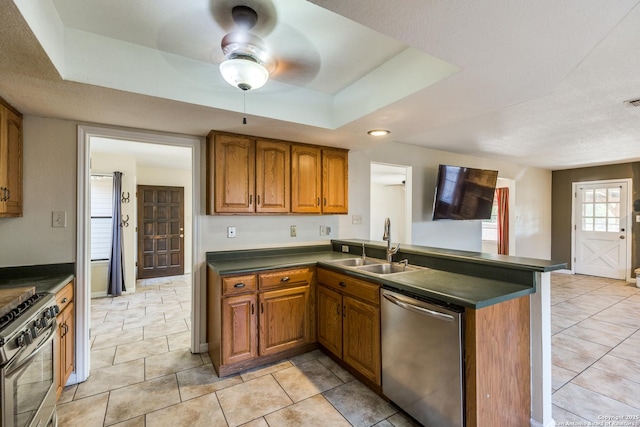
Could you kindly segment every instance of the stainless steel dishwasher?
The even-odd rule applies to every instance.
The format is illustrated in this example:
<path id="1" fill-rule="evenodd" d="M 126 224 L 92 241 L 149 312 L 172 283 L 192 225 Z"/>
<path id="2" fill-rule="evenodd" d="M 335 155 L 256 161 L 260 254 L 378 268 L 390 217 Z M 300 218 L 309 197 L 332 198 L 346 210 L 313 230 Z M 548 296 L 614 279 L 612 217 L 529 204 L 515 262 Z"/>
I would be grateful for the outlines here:
<path id="1" fill-rule="evenodd" d="M 382 387 L 384 395 L 426 427 L 462 427 L 464 423 L 463 352 L 462 344 L 463 309 L 458 307 L 444 307 L 396 292 L 381 289 L 382 344 Z"/>

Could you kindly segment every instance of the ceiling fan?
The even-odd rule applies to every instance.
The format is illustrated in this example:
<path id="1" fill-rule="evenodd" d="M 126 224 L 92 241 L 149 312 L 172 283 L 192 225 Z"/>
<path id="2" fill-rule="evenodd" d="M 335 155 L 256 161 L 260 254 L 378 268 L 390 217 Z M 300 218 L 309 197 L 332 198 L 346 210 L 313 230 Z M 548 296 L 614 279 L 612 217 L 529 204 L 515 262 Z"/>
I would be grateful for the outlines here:
<path id="1" fill-rule="evenodd" d="M 220 65 L 220 71 L 225 80 L 231 85 L 245 91 L 254 90 L 263 86 L 272 75 L 282 82 L 297 84 L 312 80 L 316 76 L 320 66 L 320 57 L 312 43 L 298 31 L 283 22 L 278 22 L 276 9 L 270 1 L 245 0 L 241 3 L 233 1 L 216 1 L 212 3 L 212 11 L 214 18 L 223 30 L 229 31 L 222 39 L 220 44 L 224 58 Z M 271 43 L 266 43 L 262 37 L 271 39 Z"/>

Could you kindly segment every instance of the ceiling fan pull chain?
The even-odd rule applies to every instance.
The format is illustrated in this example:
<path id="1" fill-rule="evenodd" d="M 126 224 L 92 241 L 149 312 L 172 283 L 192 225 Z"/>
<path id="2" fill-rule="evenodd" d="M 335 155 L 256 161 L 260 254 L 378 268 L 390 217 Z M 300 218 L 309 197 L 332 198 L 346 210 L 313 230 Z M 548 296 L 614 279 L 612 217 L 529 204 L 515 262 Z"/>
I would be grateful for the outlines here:
<path id="1" fill-rule="evenodd" d="M 247 124 L 246 113 L 246 91 L 243 91 L 243 125 L 245 125 Z"/>

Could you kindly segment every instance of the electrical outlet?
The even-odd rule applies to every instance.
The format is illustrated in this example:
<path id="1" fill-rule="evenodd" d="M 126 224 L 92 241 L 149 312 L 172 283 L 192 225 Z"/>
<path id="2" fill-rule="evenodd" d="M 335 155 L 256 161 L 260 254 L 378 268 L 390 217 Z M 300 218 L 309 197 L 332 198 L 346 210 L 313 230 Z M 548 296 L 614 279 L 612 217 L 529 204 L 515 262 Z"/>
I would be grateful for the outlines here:
<path id="1" fill-rule="evenodd" d="M 296 237 L 297 235 L 297 230 L 296 225 L 291 225 L 290 228 L 290 237 Z"/>
<path id="2" fill-rule="evenodd" d="M 227 227 L 227 237 L 230 238 L 235 238 L 236 236 L 236 227 L 234 226 L 231 226 Z"/>
<path id="3" fill-rule="evenodd" d="M 66 226 L 66 212 L 64 211 L 56 211 L 52 212 L 52 227 L 57 228 L 65 228 Z"/>
<path id="4" fill-rule="evenodd" d="M 331 235 L 331 228 L 330 226 L 326 226 L 326 230 L 325 228 L 326 234 L 324 235 Z"/>
<path id="5" fill-rule="evenodd" d="M 361 224 L 363 223 L 363 219 L 361 214 L 357 214 L 359 215 L 352 215 L 352 224 Z"/>
<path id="6" fill-rule="evenodd" d="M 349 246 L 347 245 L 342 245 L 341 249 L 343 253 L 349 253 Z"/>
<path id="7" fill-rule="evenodd" d="M 320 227 L 320 231 L 319 232 L 320 236 L 323 236 L 327 234 L 326 230 L 326 226 L 321 225 Z"/>

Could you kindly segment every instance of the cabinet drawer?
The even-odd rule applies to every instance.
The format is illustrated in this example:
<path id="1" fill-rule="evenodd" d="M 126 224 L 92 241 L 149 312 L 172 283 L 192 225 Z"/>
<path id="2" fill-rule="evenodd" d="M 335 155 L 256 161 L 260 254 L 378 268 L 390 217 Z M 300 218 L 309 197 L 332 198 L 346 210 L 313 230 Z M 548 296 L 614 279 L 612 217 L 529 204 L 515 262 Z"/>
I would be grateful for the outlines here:
<path id="1" fill-rule="evenodd" d="M 291 269 L 268 272 L 259 274 L 259 289 L 262 290 L 279 288 L 293 285 L 308 284 L 311 280 L 312 273 L 310 268 L 303 268 L 299 269 Z"/>
<path id="2" fill-rule="evenodd" d="M 226 296 L 227 295 L 239 294 L 244 293 L 255 291 L 257 282 L 255 273 L 250 275 L 232 276 L 226 277 L 222 277 L 222 294 Z"/>
<path id="3" fill-rule="evenodd" d="M 380 286 L 372 283 L 345 275 L 332 271 L 318 268 L 317 272 L 318 276 L 318 282 L 323 284 L 328 287 L 332 288 L 344 294 L 350 295 L 377 305 L 379 304 L 379 292 Z"/>
<path id="4" fill-rule="evenodd" d="M 60 313 L 63 312 L 66 307 L 73 299 L 74 290 L 73 281 L 72 281 L 65 285 L 62 289 L 56 293 L 56 302 L 60 310 Z"/>

